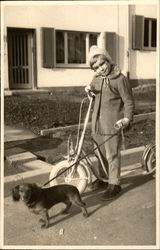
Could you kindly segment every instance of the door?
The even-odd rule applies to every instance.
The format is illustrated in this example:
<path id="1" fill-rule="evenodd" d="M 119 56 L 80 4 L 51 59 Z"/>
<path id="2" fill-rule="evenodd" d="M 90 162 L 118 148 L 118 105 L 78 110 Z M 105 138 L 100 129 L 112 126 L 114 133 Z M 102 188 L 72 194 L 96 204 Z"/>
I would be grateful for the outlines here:
<path id="1" fill-rule="evenodd" d="M 33 87 L 34 81 L 33 60 L 34 60 L 33 49 L 33 30 L 17 29 L 13 29 L 9 28 L 8 31 L 8 54 L 9 76 L 9 88 L 12 89 L 30 89 Z"/>

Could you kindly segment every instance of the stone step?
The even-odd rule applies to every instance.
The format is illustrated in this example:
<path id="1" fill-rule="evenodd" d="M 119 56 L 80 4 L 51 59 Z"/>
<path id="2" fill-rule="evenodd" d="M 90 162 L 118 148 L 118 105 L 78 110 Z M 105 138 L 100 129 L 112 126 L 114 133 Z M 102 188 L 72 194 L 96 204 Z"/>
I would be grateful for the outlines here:
<path id="1" fill-rule="evenodd" d="M 15 175 L 5 177 L 4 182 L 4 186 L 5 196 L 7 196 L 11 194 L 11 189 L 17 184 L 23 180 L 19 180 L 19 177 L 27 182 L 36 182 L 40 184 L 44 184 L 45 182 L 49 180 L 49 176 L 52 169 L 55 165 L 50 164 L 40 160 L 38 160 L 36 156 L 29 152 L 13 155 L 8 157 L 10 161 L 15 162 L 21 162 L 22 164 L 22 168 L 27 169 L 29 170 L 25 172 Z M 122 177 L 123 177 L 134 174 L 143 174 L 143 170 L 141 164 L 141 160 L 143 152 L 145 147 L 137 147 L 139 148 L 129 149 L 121 152 L 122 160 Z M 96 166 L 98 164 L 97 159 L 96 157 L 90 157 L 92 164 Z"/>
<path id="2" fill-rule="evenodd" d="M 142 160 L 142 155 L 144 151 L 145 147 L 143 146 L 139 147 L 130 149 L 124 150 L 121 151 L 121 166 L 124 167 L 130 165 L 138 163 L 136 162 L 141 162 Z M 94 155 L 93 158 L 91 155 L 90 159 L 92 163 L 93 161 L 93 163 L 97 161 L 97 159 Z"/>
<path id="3" fill-rule="evenodd" d="M 78 128 L 79 125 L 75 124 L 77 125 L 71 125 L 63 127 L 52 128 L 46 129 L 41 130 L 40 133 L 42 136 L 46 136 L 49 135 L 54 136 L 55 133 L 59 132 L 63 132 L 68 130 L 69 129 L 74 129 Z M 133 123 L 137 123 L 138 122 L 146 119 L 155 120 L 156 116 L 156 113 L 154 112 L 149 112 L 151 113 L 147 113 L 136 115 L 134 115 Z M 88 122 L 87 127 L 87 129 L 90 129 L 91 125 L 91 122 Z M 84 125 L 84 123 L 81 123 L 80 125 L 80 129 L 83 129 Z"/>
<path id="4" fill-rule="evenodd" d="M 23 163 L 23 167 L 26 169 L 30 170 L 45 169 L 49 169 L 49 170 L 51 169 L 53 165 L 50 164 L 41 160 L 36 160 L 32 161 L 28 161 L 30 162 Z"/>
<path id="5" fill-rule="evenodd" d="M 24 182 L 35 183 L 39 184 L 37 185 L 42 185 L 48 181 L 51 171 L 54 166 L 45 162 L 38 160 L 37 160 L 23 164 L 24 167 L 24 165 L 29 167 L 28 171 L 26 172 L 10 176 L 5 177 L 4 180 L 4 193 L 5 197 L 11 195 L 11 191 L 13 187 L 20 184 Z M 122 167 L 121 176 L 122 179 L 127 177 L 128 176 L 143 175 L 144 173 L 144 171 L 140 163 L 135 164 L 129 165 L 125 167 Z M 92 177 L 94 181 L 94 176 L 92 176 Z M 33 169 L 30 168 L 35 168 Z"/>
<path id="6" fill-rule="evenodd" d="M 4 155 L 5 157 L 6 158 L 13 155 L 20 154 L 26 152 L 28 152 L 24 149 L 19 147 L 13 147 L 11 148 L 5 149 Z"/>
<path id="7" fill-rule="evenodd" d="M 35 160 L 37 159 L 37 156 L 35 155 L 30 152 L 22 152 L 24 153 L 15 154 L 6 156 L 6 160 L 7 160 L 12 164 L 22 163 Z"/>
<path id="8" fill-rule="evenodd" d="M 138 162 L 142 162 L 142 157 L 145 147 L 146 146 L 140 146 L 142 147 L 131 148 L 133 149 L 122 150 L 121 153 L 121 166 L 125 166 L 134 164 Z"/>

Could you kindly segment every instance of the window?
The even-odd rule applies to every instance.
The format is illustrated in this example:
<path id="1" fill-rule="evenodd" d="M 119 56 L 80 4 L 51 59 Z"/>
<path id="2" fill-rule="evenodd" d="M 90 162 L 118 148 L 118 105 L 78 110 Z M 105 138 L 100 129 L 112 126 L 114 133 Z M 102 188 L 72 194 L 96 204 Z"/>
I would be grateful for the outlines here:
<path id="1" fill-rule="evenodd" d="M 72 31 L 56 30 L 53 28 L 49 28 L 45 27 L 47 28 L 42 28 L 42 63 L 44 68 L 65 67 L 76 67 L 88 67 L 87 60 L 88 55 L 90 47 L 98 44 L 99 32 L 88 32 Z M 115 63 L 117 58 L 116 53 L 117 36 L 115 32 L 105 32 L 105 47 L 109 53 Z"/>
<path id="2" fill-rule="evenodd" d="M 151 20 L 151 47 L 156 47 L 156 43 L 157 31 L 157 21 L 155 20 Z"/>
<path id="3" fill-rule="evenodd" d="M 64 51 L 64 33 L 60 32 L 56 32 L 56 63 L 64 63 L 64 57 L 65 59 L 64 54 L 65 56 Z"/>
<path id="4" fill-rule="evenodd" d="M 56 30 L 56 65 L 59 66 L 65 66 L 65 65 L 74 67 L 75 66 L 81 65 L 86 65 L 87 61 L 87 56 L 89 49 L 92 45 L 97 45 L 98 33 L 76 32 L 78 31 L 66 31 Z"/>
<path id="5" fill-rule="evenodd" d="M 152 18 L 142 17 L 144 16 L 135 15 L 137 16 L 133 16 L 133 49 L 140 50 L 156 50 L 156 46 L 157 28 L 157 20 Z"/>
<path id="6" fill-rule="evenodd" d="M 145 47 L 149 49 L 155 48 L 156 46 L 156 26 L 157 24 L 155 19 L 144 18 L 144 47 Z"/>

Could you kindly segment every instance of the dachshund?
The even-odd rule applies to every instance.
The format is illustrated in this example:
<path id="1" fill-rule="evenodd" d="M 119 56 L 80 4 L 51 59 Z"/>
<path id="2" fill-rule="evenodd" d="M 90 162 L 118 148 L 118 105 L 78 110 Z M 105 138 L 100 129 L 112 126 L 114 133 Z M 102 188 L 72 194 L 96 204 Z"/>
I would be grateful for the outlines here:
<path id="1" fill-rule="evenodd" d="M 53 206 L 57 204 L 62 202 L 62 203 L 66 204 L 66 208 L 60 213 L 68 213 L 69 210 L 72 204 L 76 206 L 81 208 L 84 217 L 88 217 L 88 213 L 86 208 L 86 204 L 81 200 L 80 194 L 78 190 L 75 186 L 71 185 L 65 184 L 58 185 L 47 188 L 42 188 L 37 185 L 38 184 L 32 183 L 23 183 L 25 184 L 15 186 L 12 190 L 12 197 L 14 201 L 18 201 L 21 199 L 31 211 L 32 212 L 36 214 L 40 214 L 42 216 L 40 220 L 43 224 L 40 226 L 46 228 L 49 226 L 49 219 L 48 210 Z"/>

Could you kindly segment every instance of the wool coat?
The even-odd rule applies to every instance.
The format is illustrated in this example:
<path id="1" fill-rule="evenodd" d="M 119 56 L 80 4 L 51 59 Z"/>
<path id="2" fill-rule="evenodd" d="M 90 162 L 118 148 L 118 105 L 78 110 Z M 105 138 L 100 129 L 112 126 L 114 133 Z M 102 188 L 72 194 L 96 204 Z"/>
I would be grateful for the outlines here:
<path id="1" fill-rule="evenodd" d="M 94 104 L 92 115 L 92 134 L 107 135 L 113 134 L 117 132 L 114 127 L 114 125 L 118 120 L 123 118 L 127 118 L 131 121 L 133 119 L 134 105 L 132 90 L 128 81 L 126 77 L 121 73 L 119 69 L 116 65 L 112 65 L 110 74 L 104 77 L 95 75 L 90 85 L 92 91 L 95 93 Z"/>

